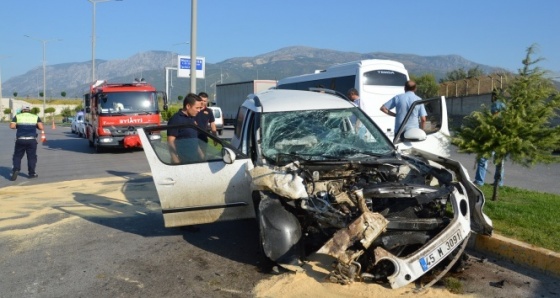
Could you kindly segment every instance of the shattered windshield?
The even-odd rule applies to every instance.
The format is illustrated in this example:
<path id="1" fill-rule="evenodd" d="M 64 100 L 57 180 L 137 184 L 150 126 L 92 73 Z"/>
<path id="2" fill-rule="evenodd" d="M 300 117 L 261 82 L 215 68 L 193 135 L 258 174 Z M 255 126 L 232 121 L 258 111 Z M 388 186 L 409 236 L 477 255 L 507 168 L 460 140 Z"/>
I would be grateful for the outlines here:
<path id="1" fill-rule="evenodd" d="M 366 156 L 379 156 L 391 153 L 394 149 L 393 145 L 386 139 L 381 131 L 357 108 L 330 110 L 290 111 L 286 112 L 266 113 L 262 115 L 261 123 L 262 133 L 262 153 L 266 158 L 277 161 L 281 160 L 287 156 L 295 156 L 307 160 L 354 159 Z"/>
<path id="2" fill-rule="evenodd" d="M 158 108 L 157 101 L 157 92 L 115 92 L 113 93 L 105 93 L 100 95 L 99 102 L 99 111 L 102 113 L 120 113 L 124 114 L 133 113 L 152 113 L 157 112 Z"/>

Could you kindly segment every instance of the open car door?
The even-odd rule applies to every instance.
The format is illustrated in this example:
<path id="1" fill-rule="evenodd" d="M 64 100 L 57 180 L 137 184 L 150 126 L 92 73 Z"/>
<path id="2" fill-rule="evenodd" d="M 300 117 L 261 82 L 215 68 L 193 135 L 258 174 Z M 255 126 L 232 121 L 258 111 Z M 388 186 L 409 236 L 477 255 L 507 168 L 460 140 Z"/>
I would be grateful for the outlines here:
<path id="1" fill-rule="evenodd" d="M 395 145 L 400 144 L 399 149 L 404 149 L 412 147 L 441 156 L 446 157 L 450 157 L 450 135 L 448 125 L 448 117 L 445 96 L 421 100 L 414 102 L 410 108 L 400 128 L 396 133 L 393 142 Z M 413 110 L 417 106 L 423 104 L 427 113 L 425 126 L 423 132 L 418 129 L 413 129 L 405 132 L 405 125 L 409 120 Z M 420 121 L 417 119 L 411 119 L 411 121 Z"/>
<path id="2" fill-rule="evenodd" d="M 159 198 L 166 227 L 174 227 L 254 217 L 250 187 L 250 177 L 247 171 L 253 166 L 250 159 L 223 141 L 203 131 L 192 125 L 180 125 L 178 126 L 163 126 L 140 128 L 138 132 L 148 161 Z M 177 151 L 180 156 L 189 156 L 194 158 L 184 158 L 179 162 L 172 162 L 166 131 L 170 128 L 185 129 L 194 129 L 209 137 L 206 142 L 198 138 L 180 140 L 186 143 L 176 143 Z M 203 154 L 196 152 L 199 148 Z"/>

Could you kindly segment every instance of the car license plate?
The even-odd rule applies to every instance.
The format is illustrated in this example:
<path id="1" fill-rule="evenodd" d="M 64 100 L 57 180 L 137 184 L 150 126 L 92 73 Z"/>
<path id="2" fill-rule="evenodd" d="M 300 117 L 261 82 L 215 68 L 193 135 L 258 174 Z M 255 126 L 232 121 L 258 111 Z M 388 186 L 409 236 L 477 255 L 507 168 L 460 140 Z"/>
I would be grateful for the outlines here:
<path id="1" fill-rule="evenodd" d="M 444 243 L 427 255 L 427 256 L 420 258 L 419 262 L 424 272 L 428 271 L 430 269 L 434 266 L 439 263 L 440 260 L 446 256 L 457 247 L 463 238 L 459 229 L 451 235 Z"/>

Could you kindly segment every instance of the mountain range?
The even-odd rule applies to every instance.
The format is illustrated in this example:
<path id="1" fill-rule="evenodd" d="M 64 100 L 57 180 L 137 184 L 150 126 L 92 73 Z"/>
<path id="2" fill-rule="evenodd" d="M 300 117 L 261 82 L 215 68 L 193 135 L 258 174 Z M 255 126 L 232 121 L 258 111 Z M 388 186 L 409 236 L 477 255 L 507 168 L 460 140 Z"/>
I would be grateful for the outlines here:
<path id="1" fill-rule="evenodd" d="M 377 52 L 365 53 L 344 52 L 300 46 L 293 46 L 252 57 L 235 57 L 216 63 L 206 63 L 205 79 L 197 79 L 197 92 L 205 91 L 213 98 L 216 84 L 262 79 L 277 80 L 285 77 L 310 73 L 335 64 L 366 59 L 386 59 L 398 61 L 404 64 L 410 74 L 419 75 L 430 73 L 438 80 L 446 76 L 448 72 L 461 68 L 467 70 L 478 66 L 484 73 L 503 72 L 503 68 L 479 64 L 456 55 L 422 56 L 410 54 L 401 54 Z M 160 90 L 165 90 L 165 67 L 176 65 L 177 53 L 165 51 L 146 51 L 122 60 L 96 60 L 97 78 L 112 82 L 131 82 L 136 78 L 143 78 Z M 47 65 L 46 72 L 47 98 L 62 98 L 61 93 L 66 91 L 66 98 L 81 98 L 91 80 L 91 61 Z M 15 91 L 19 98 L 36 98 L 43 89 L 43 70 L 41 65 L 22 75 L 11 78 L 3 83 L 2 88 L 5 96 L 12 96 Z M 190 79 L 172 77 L 169 98 L 175 99 L 180 95 L 185 95 L 190 89 Z"/>

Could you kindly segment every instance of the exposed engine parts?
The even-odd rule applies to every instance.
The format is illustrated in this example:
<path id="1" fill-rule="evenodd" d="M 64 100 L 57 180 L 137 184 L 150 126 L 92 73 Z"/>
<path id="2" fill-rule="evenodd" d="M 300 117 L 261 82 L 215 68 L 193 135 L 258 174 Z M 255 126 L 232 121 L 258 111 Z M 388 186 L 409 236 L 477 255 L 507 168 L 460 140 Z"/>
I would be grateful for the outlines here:
<path id="1" fill-rule="evenodd" d="M 296 218 L 302 232 L 301 239 L 291 239 L 293 243 L 301 244 L 304 252 L 303 258 L 312 253 L 329 255 L 336 260 L 329 277 L 330 281 L 347 284 L 357 280 L 368 281 L 389 281 L 394 288 L 413 281 L 412 275 L 407 274 L 398 281 L 399 272 L 403 271 L 401 260 L 416 258 L 408 266 L 427 271 L 442 261 L 468 237 L 469 230 L 453 231 L 445 249 L 441 249 L 439 242 L 434 249 L 441 252 L 436 256 L 415 255 L 448 229 L 455 218 L 464 217 L 469 214 L 457 214 L 460 202 L 466 200 L 457 190 L 453 173 L 445 169 L 433 167 L 420 159 L 398 159 L 376 160 L 370 163 L 362 162 L 358 163 L 294 162 L 282 168 L 271 169 L 266 167 L 258 167 L 252 170 L 253 186 L 266 197 L 281 201 L 282 207 Z M 265 242 L 271 242 L 266 230 L 261 232 Z M 470 225 L 467 218 L 464 223 Z"/>

